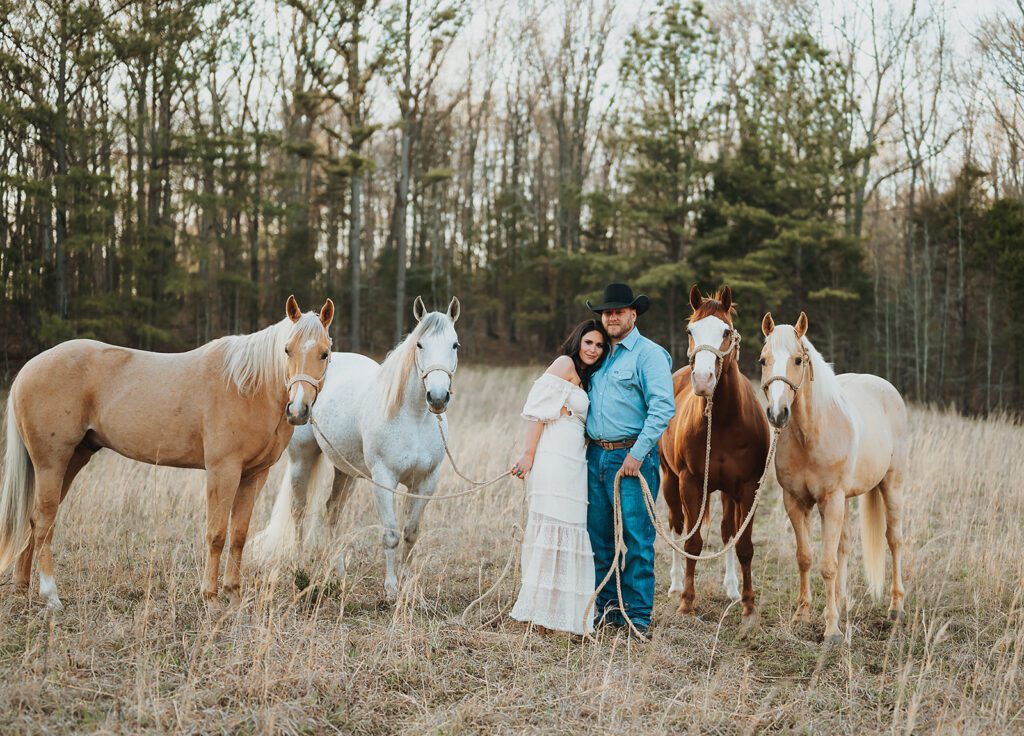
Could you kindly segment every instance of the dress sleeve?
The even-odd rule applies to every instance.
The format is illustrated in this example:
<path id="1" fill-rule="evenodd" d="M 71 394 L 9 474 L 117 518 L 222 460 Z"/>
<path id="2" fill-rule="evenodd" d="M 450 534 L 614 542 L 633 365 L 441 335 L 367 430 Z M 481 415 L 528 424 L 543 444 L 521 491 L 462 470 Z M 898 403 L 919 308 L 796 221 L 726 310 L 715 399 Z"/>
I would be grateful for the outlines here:
<path id="1" fill-rule="evenodd" d="M 572 384 L 551 374 L 544 374 L 534 382 L 522 411 L 522 417 L 528 420 L 546 423 L 556 420 L 561 416 L 561 410 L 566 404 L 570 392 L 572 388 Z"/>

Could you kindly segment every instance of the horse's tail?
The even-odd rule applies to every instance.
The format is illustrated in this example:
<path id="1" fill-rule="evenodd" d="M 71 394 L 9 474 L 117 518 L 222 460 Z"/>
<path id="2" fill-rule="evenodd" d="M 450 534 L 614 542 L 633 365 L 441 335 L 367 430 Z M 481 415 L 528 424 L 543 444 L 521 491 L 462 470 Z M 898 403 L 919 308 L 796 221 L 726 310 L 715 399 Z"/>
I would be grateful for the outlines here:
<path id="1" fill-rule="evenodd" d="M 6 570 L 28 542 L 30 517 L 34 499 L 34 469 L 26 447 L 17 429 L 13 397 L 9 397 L 6 410 L 6 448 L 4 462 L 4 475 L 0 491 L 0 572 Z"/>
<path id="2" fill-rule="evenodd" d="M 860 496 L 860 531 L 865 577 L 868 589 L 873 598 L 877 600 L 882 596 L 885 579 L 885 545 L 886 520 L 884 502 L 880 489 L 876 487 L 867 493 Z"/>

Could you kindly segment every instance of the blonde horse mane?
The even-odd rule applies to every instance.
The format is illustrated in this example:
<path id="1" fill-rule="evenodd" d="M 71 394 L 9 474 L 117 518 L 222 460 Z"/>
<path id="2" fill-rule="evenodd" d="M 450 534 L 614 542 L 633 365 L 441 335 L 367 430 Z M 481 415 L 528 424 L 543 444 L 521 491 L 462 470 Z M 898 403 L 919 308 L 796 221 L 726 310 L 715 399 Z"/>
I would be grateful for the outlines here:
<path id="1" fill-rule="evenodd" d="M 226 336 L 209 343 L 209 349 L 221 349 L 224 361 L 223 369 L 227 380 L 235 385 L 243 395 L 251 395 L 276 381 L 284 382 L 287 362 L 285 348 L 295 331 L 304 339 L 316 339 L 320 337 L 324 328 L 316 312 L 306 312 L 294 324 L 288 317 L 253 334 Z"/>
<path id="2" fill-rule="evenodd" d="M 422 338 L 440 333 L 452 323 L 445 313 L 437 312 L 429 312 L 415 327 L 387 356 L 382 364 L 378 377 L 385 418 L 390 419 L 396 415 L 404 400 L 409 376 L 415 365 L 416 351 L 416 343 Z"/>
<path id="3" fill-rule="evenodd" d="M 833 368 L 832 364 L 828 363 L 807 337 L 803 336 L 799 341 L 811 359 L 813 380 L 806 380 L 805 387 L 811 391 L 811 404 L 815 423 L 819 425 L 828 419 L 828 413 L 835 409 L 848 419 L 856 432 L 856 424 L 853 420 L 847 400 Z M 776 329 L 772 335 L 772 339 L 777 339 L 782 343 L 781 347 L 787 348 L 792 355 L 800 353 L 794 329 L 782 330 Z"/>

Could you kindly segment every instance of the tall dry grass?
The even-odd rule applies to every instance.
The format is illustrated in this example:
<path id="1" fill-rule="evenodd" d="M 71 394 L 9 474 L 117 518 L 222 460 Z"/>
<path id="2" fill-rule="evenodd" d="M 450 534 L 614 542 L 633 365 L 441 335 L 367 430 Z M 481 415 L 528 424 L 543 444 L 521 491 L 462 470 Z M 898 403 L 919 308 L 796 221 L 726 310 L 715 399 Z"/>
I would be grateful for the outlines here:
<path id="1" fill-rule="evenodd" d="M 534 635 L 502 618 L 487 623 L 516 593 L 511 577 L 462 625 L 459 619 L 465 607 L 494 581 L 513 549 L 510 529 L 520 516 L 521 487 L 508 479 L 469 499 L 434 503 L 428 508 L 416 555 L 405 572 L 397 605 L 385 605 L 380 532 L 369 491 L 361 485 L 328 549 L 346 548 L 349 575 L 343 585 L 332 580 L 327 552 L 312 552 L 276 573 L 249 570 L 242 608 L 211 620 L 198 593 L 204 553 L 203 473 L 141 466 L 104 451 L 83 471 L 58 517 L 55 546 L 58 582 L 66 611 L 46 614 L 39 598 L 18 595 L 8 577 L 0 586 L 0 732 L 552 733 L 702 732 L 1021 732 L 1024 728 L 1021 658 L 1024 648 L 1024 493 L 1024 431 L 1008 419 L 972 420 L 934 409 L 914 409 L 906 508 L 907 621 L 893 628 L 863 590 L 858 548 L 851 563 L 851 607 L 845 622 L 850 646 L 821 648 L 820 579 L 815 575 L 815 623 L 793 627 L 789 621 L 798 586 L 792 537 L 777 488 L 771 488 L 755 523 L 755 581 L 762 613 L 762 629 L 749 642 L 734 642 L 740 612 L 722 594 L 720 563 L 700 566 L 696 616 L 678 616 L 667 596 L 669 555 L 659 542 L 655 641 L 643 646 L 612 633 L 591 644 Z M 451 413 L 452 447 L 465 472 L 490 478 L 511 463 L 524 427 L 517 417 L 532 371 L 462 368 Z M 263 527 L 279 480 L 279 467 L 259 501 L 253 529 Z M 441 489 L 462 487 L 448 468 Z"/>

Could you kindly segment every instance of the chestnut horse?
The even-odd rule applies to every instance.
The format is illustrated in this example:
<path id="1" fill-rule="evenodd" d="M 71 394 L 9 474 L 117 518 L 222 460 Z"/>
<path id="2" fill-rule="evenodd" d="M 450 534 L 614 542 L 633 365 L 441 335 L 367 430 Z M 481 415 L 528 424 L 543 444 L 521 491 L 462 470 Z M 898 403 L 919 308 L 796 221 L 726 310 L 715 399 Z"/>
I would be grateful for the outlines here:
<path id="1" fill-rule="evenodd" d="M 216 609 L 221 558 L 230 517 L 232 528 L 224 588 L 233 605 L 239 600 L 241 558 L 256 494 L 291 438 L 294 425 L 305 424 L 327 371 L 331 342 L 328 331 L 335 309 L 329 298 L 318 314 L 301 312 L 294 297 L 288 298 L 284 320 L 252 335 L 223 337 L 187 353 L 161 354 L 112 346 L 89 340 L 72 340 L 41 353 L 26 363 L 12 385 L 7 406 L 5 474 L 0 492 L 0 572 L 17 558 L 15 580 L 19 588 L 28 589 L 34 550 L 39 552 L 40 592 L 50 609 L 62 609 L 54 576 L 52 539 L 58 506 L 67 494 L 72 481 L 97 451 L 106 447 L 126 457 L 157 465 L 207 469 L 207 561 L 202 590 L 209 607 Z"/>
<path id="2" fill-rule="evenodd" d="M 723 510 L 721 533 L 723 543 L 730 540 L 750 510 L 767 460 L 770 442 L 769 427 L 750 381 L 741 374 L 738 363 L 738 336 L 733 325 L 734 312 L 731 288 L 727 287 L 705 299 L 695 284 L 690 293 L 691 314 L 688 327 L 690 364 L 673 374 L 676 413 L 660 441 L 662 488 L 668 509 L 669 527 L 678 540 L 685 528 L 688 536 L 683 546 L 688 554 L 699 556 L 704 545 L 699 528 L 709 511 L 710 497 L 702 506 L 707 434 L 706 403 L 713 396 L 711 456 L 708 493 L 721 490 Z M 727 555 L 726 589 L 731 598 L 743 600 L 742 637 L 756 625 L 758 619 L 751 569 L 753 553 L 752 523 L 745 528 L 734 548 L 742 569 L 742 597 L 736 589 L 735 562 L 731 550 Z M 678 612 L 693 613 L 695 560 L 686 558 L 685 588 L 679 570 L 682 556 L 673 550 L 672 582 L 670 593 L 682 590 Z"/>
<path id="3" fill-rule="evenodd" d="M 841 642 L 843 637 L 838 626 L 839 613 L 846 603 L 847 561 L 850 546 L 847 525 L 849 498 L 861 496 L 860 527 L 865 575 L 869 592 L 876 598 L 881 596 L 885 577 L 884 545 L 887 540 L 892 557 L 890 617 L 897 620 L 902 614 L 904 593 L 901 568 L 903 477 L 908 461 L 908 420 L 906 406 L 898 391 L 884 379 L 870 374 L 844 374 L 837 376 L 807 338 L 808 320 L 802 312 L 795 326 L 775 324 L 770 313 L 766 313 L 761 324 L 766 339 L 760 360 L 769 421 L 782 431 L 777 445 L 776 471 L 796 540 L 800 585 L 794 621 L 809 621 L 811 597 L 809 574 L 811 558 L 808 516 L 816 505 L 822 521 L 821 574 L 825 584 L 825 643 Z"/>

